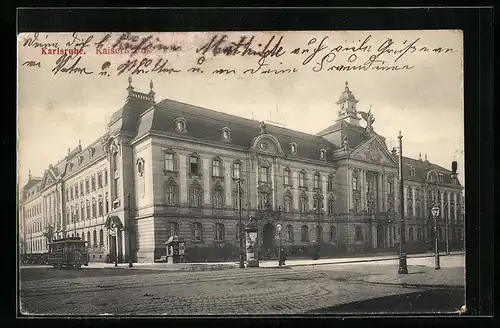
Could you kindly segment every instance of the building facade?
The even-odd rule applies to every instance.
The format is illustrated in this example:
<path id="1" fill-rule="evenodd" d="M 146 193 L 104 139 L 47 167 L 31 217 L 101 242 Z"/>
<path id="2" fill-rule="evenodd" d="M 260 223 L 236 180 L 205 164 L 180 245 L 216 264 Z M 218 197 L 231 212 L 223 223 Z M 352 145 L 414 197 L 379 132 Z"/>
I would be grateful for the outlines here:
<path id="1" fill-rule="evenodd" d="M 165 243 L 170 236 L 177 235 L 185 239 L 188 261 L 236 259 L 239 251 L 240 222 L 245 224 L 251 216 L 258 224 L 257 244 L 261 254 L 276 248 L 277 223 L 283 227 L 281 234 L 283 245 L 292 253 L 304 253 L 313 245 L 319 245 L 324 253 L 383 251 L 396 247 L 399 241 L 398 155 L 387 148 L 385 139 L 373 130 L 373 113 L 358 111 L 356 99 L 347 84 L 338 101 L 338 117 L 334 124 L 315 135 L 308 134 L 166 99 L 156 103 L 152 82 L 149 94 L 135 91 L 130 78 L 126 103 L 111 118 L 106 132 L 92 144 L 84 148 L 80 144 L 55 165 L 47 168 L 42 178 L 30 177 L 23 189 L 20 218 L 22 239 L 27 253 L 44 253 L 48 238 L 79 236 L 88 242 L 91 261 L 112 261 L 116 255 L 122 261 L 153 262 L 165 254 Z M 438 232 L 442 241 L 447 237 L 454 247 L 460 247 L 463 234 L 462 186 L 450 171 L 425 160 L 403 157 L 406 234 L 410 249 L 428 249 L 433 233 L 430 206 L 437 203 L 442 209 Z M 362 118 L 366 123 L 365 128 L 359 124 Z"/>

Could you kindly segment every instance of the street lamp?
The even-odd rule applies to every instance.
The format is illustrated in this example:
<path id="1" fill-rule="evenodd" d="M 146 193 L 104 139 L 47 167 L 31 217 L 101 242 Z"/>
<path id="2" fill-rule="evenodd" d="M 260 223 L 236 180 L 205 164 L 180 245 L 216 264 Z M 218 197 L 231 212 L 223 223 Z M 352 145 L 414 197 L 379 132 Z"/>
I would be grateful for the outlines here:
<path id="1" fill-rule="evenodd" d="M 277 224 L 276 227 L 278 231 L 279 249 L 278 255 L 279 257 L 278 265 L 281 266 L 282 266 L 282 262 L 281 245 L 281 234 L 282 228 L 281 224 Z"/>
<path id="2" fill-rule="evenodd" d="M 439 250 L 438 245 L 437 223 L 437 219 L 439 215 L 440 211 L 440 208 L 436 205 L 434 205 L 431 210 L 432 215 L 434 219 L 434 224 L 435 254 L 435 270 L 439 270 L 440 268 Z"/>
<path id="3" fill-rule="evenodd" d="M 239 261 L 239 268 L 243 268 L 245 267 L 244 262 L 244 243 L 243 239 L 244 233 L 242 221 L 242 204 L 241 185 L 241 181 L 242 180 L 238 179 L 238 201 L 239 223 L 239 232 L 238 230 L 240 244 L 239 247 L 240 247 L 239 254 L 240 252 Z"/>
<path id="4" fill-rule="evenodd" d="M 257 233 L 258 231 L 257 226 L 252 217 L 250 217 L 250 218 L 245 229 L 247 237 L 246 239 L 247 243 L 247 267 L 259 267 L 259 263 L 256 254 L 256 249 L 255 244 L 254 246 L 257 237 Z"/>
<path id="5" fill-rule="evenodd" d="M 405 250 L 405 233 L 404 210 L 404 195 L 403 172 L 403 167 L 402 144 L 402 135 L 400 130 L 398 137 L 399 141 L 399 192 L 400 206 L 399 210 L 400 216 L 400 248 L 399 263 L 398 274 L 408 274 L 407 261 L 407 256 Z"/>

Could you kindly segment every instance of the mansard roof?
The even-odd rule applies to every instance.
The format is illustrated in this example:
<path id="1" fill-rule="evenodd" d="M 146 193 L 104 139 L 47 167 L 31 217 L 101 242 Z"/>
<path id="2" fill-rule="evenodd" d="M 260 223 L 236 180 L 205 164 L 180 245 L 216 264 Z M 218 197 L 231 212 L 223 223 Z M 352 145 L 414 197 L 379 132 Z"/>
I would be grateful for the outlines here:
<path id="1" fill-rule="evenodd" d="M 426 160 L 415 159 L 407 157 L 403 157 L 403 176 L 405 180 L 420 182 L 428 182 L 428 174 L 433 171 L 439 174 L 443 174 L 443 181 L 436 181 L 440 184 L 446 184 L 451 185 L 455 187 L 462 187 L 458 179 L 457 180 L 457 184 L 453 184 L 451 176 L 451 170 L 446 169 L 438 165 L 432 163 Z M 415 175 L 411 177 L 411 168 L 415 168 Z M 400 159 L 396 155 L 396 160 Z"/>
<path id="2" fill-rule="evenodd" d="M 247 149 L 252 145 L 252 140 L 260 134 L 260 123 L 256 121 L 196 106 L 172 100 L 167 99 L 160 102 L 141 116 L 138 121 L 137 138 L 151 132 L 173 135 L 178 134 L 175 130 L 175 119 L 181 117 L 186 120 L 186 132 L 179 135 L 212 142 L 211 143 L 228 145 L 228 143 L 221 140 L 222 130 L 225 126 L 231 129 L 231 145 Z M 325 149 L 327 153 L 327 160 L 332 161 L 332 151 L 338 148 L 325 139 L 317 136 L 269 124 L 266 123 L 266 133 L 273 135 L 277 139 L 286 156 L 291 154 L 290 143 L 294 141 L 297 145 L 297 152 L 295 157 L 313 160 L 320 160 L 320 149 Z"/>

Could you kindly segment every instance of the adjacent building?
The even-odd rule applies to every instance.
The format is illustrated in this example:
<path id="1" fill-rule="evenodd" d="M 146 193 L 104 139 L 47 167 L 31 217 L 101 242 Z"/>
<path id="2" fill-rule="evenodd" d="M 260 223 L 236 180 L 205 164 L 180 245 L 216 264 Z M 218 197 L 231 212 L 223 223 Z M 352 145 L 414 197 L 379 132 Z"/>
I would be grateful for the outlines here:
<path id="1" fill-rule="evenodd" d="M 240 233 L 240 222 L 246 223 L 250 216 L 256 220 L 259 230 L 257 240 L 260 253 L 275 249 L 278 222 L 283 228 L 281 235 L 282 241 L 291 254 L 307 252 L 309 247 L 319 243 L 324 253 L 383 251 L 397 246 L 399 239 L 398 155 L 387 147 L 385 138 L 374 131 L 374 114 L 357 111 L 358 102 L 347 83 L 337 102 L 338 118 L 331 126 L 314 135 L 308 134 L 167 99 L 156 102 L 152 82 L 149 93 L 135 91 L 130 78 L 125 104 L 110 119 L 107 131 L 93 143 L 84 148 L 80 143 L 55 165 L 49 166 L 40 178 L 31 176 L 22 191 L 21 208 L 23 249 L 28 253 L 44 253 L 47 239 L 68 236 L 79 236 L 88 242 L 91 261 L 111 261 L 116 256 L 124 262 L 131 256 L 134 261 L 151 262 L 165 254 L 165 241 L 174 234 L 185 239 L 188 261 L 237 258 Z M 438 232 L 441 241 L 448 239 L 453 247 L 461 247 L 463 239 L 463 188 L 450 171 L 419 157 L 415 159 L 404 157 L 403 162 L 406 233 L 410 249 L 428 249 L 433 233 L 430 206 L 437 203 L 442 209 Z M 361 127 L 361 118 L 367 123 Z"/>

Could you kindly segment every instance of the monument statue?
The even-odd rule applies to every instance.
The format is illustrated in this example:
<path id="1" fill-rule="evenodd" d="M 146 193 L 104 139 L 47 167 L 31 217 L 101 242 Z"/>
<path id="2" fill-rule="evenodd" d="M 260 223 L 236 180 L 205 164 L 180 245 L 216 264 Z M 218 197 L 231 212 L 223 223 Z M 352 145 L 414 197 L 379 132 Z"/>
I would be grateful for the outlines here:
<path id="1" fill-rule="evenodd" d="M 261 134 L 265 134 L 266 132 L 267 125 L 266 125 L 264 121 L 263 120 L 260 124 Z"/>
<path id="2" fill-rule="evenodd" d="M 374 116 L 371 112 L 371 105 L 370 108 L 368 112 L 364 112 L 360 111 L 359 112 L 361 116 L 366 122 L 366 128 L 368 131 L 372 131 L 373 129 L 373 123 L 375 122 L 375 118 Z"/>

